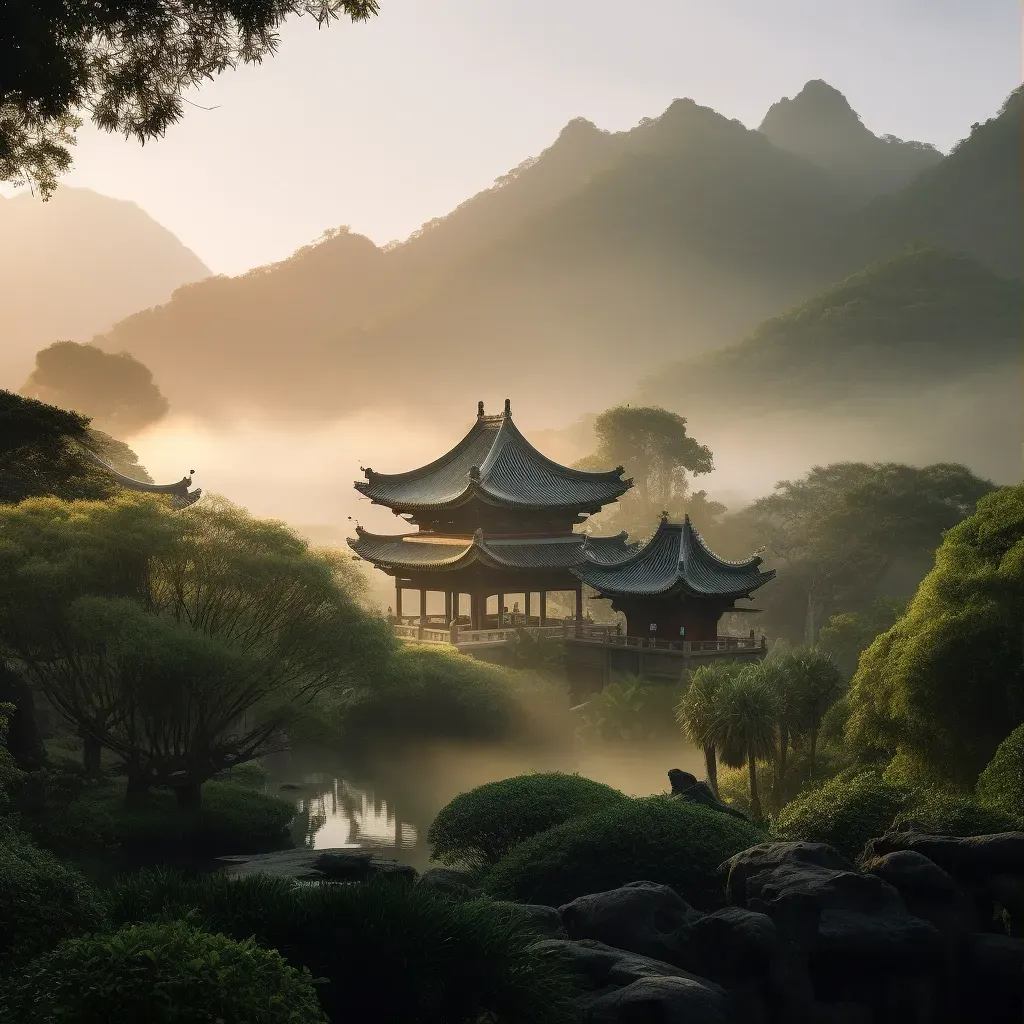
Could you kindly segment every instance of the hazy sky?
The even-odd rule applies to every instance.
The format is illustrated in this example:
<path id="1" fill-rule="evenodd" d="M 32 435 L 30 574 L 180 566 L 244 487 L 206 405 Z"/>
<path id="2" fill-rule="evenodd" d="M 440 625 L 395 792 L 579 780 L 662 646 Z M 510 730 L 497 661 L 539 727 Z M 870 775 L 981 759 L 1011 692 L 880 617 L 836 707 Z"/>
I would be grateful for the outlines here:
<path id="1" fill-rule="evenodd" d="M 945 151 L 976 122 L 991 117 L 1021 77 L 1019 7 L 1013 0 L 645 0 L 380 0 L 382 14 L 368 24 L 337 23 L 322 32 L 306 18 L 285 27 L 280 53 L 264 65 L 222 76 L 194 98 L 212 111 L 193 108 L 166 138 L 146 146 L 83 129 L 69 182 L 135 201 L 178 235 L 216 272 L 232 273 L 285 257 L 332 225 L 348 224 L 380 243 L 403 236 L 451 208 L 551 142 L 567 120 L 580 115 L 615 131 L 662 112 L 674 97 L 690 97 L 754 128 L 772 101 L 795 94 L 807 79 L 823 78 L 844 92 L 871 130 L 934 143 Z"/>

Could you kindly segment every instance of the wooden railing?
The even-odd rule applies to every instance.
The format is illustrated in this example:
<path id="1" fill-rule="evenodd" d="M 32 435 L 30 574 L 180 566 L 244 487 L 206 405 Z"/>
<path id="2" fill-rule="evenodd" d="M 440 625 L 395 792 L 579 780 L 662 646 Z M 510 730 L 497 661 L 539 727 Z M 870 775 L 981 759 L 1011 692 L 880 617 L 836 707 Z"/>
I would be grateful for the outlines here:
<path id="1" fill-rule="evenodd" d="M 719 636 L 715 640 L 693 641 L 669 641 L 652 638 L 625 636 L 609 625 L 565 623 L 556 625 L 523 627 L 530 635 L 603 646 L 615 646 L 634 649 L 673 652 L 685 655 L 731 652 L 766 650 L 766 638 L 747 636 Z M 436 628 L 428 622 L 421 624 L 396 623 L 393 628 L 397 637 L 405 640 L 425 643 L 453 645 L 460 648 L 507 643 L 515 640 L 518 632 L 517 628 L 471 629 L 464 625 L 454 627 Z"/>

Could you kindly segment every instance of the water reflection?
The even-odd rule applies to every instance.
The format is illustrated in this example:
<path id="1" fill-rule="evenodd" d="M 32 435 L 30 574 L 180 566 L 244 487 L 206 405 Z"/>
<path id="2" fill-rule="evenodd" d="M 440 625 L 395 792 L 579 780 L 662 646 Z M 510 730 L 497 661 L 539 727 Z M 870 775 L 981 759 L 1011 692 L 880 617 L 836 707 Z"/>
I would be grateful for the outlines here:
<path id="1" fill-rule="evenodd" d="M 296 845 L 317 848 L 370 848 L 424 870 L 430 865 L 426 834 L 437 812 L 457 794 L 478 785 L 525 772 L 557 770 L 575 772 L 619 788 L 632 796 L 668 791 L 667 771 L 674 766 L 703 775 L 702 757 L 698 751 L 679 742 L 662 745 L 651 744 L 553 751 L 547 750 L 447 745 L 381 751 L 377 757 L 347 761 L 335 751 L 300 749 L 268 759 L 268 790 L 294 802 L 297 811 L 291 834 Z"/>

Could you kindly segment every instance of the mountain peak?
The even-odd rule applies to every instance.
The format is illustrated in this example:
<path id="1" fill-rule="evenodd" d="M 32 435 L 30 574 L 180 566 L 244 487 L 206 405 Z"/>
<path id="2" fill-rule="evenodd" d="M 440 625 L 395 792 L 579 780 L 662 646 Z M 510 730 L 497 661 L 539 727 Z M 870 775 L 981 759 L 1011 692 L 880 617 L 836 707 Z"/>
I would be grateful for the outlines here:
<path id="1" fill-rule="evenodd" d="M 905 186 L 919 174 L 940 161 L 943 156 L 932 147 L 889 137 L 879 138 L 865 126 L 842 92 L 822 80 L 811 80 L 792 99 L 785 97 L 771 106 L 758 130 L 777 147 L 799 155 L 830 171 L 847 187 L 868 196 L 894 192 Z"/>

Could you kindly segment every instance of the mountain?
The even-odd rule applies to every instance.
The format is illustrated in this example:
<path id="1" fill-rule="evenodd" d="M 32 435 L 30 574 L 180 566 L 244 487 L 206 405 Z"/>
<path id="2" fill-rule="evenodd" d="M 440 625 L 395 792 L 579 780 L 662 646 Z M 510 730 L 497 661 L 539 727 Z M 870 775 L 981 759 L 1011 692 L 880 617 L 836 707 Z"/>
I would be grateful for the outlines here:
<path id="1" fill-rule="evenodd" d="M 444 407 L 455 390 L 489 393 L 497 383 L 543 410 L 566 400 L 566 380 L 583 376 L 598 401 L 621 393 L 623 375 L 634 376 L 667 357 L 712 348 L 753 327 L 764 316 L 814 291 L 829 279 L 827 230 L 852 213 L 856 202 L 819 167 L 773 146 L 764 136 L 685 99 L 626 133 L 606 133 L 583 121 L 572 122 L 546 152 L 402 244 L 379 249 L 360 236 L 341 231 L 281 263 L 234 279 L 217 278 L 182 289 L 167 306 L 131 317 L 96 342 L 106 350 L 127 350 L 151 367 L 173 407 L 204 409 L 230 402 L 324 414 L 350 406 L 407 402 Z"/>
<path id="2" fill-rule="evenodd" d="M 86 189 L 61 187 L 46 204 L 27 192 L 0 201 L 0 273 L 4 297 L 0 309 L 0 383 L 17 389 L 29 374 L 36 351 L 59 339 L 87 340 L 136 310 L 167 302 L 179 286 L 211 275 L 207 267 L 169 232 L 133 203 L 110 198 Z"/>
<path id="3" fill-rule="evenodd" d="M 1024 272 L 1024 246 L 1020 237 L 1024 216 L 1021 180 L 1022 125 L 1024 118 L 1024 85 L 1012 93 L 997 116 L 973 127 L 970 136 L 961 141 L 941 163 L 930 169 L 897 194 L 873 201 L 851 227 L 849 245 L 864 261 L 908 241 L 917 240 L 970 253 L 1004 276 L 1021 277 Z"/>
<path id="4" fill-rule="evenodd" d="M 718 454 L 721 438 L 744 433 L 763 451 L 798 453 L 801 464 L 820 459 L 888 457 L 911 462 L 963 462 L 1001 481 L 1018 478 L 1021 440 L 1020 345 L 1024 291 L 1019 280 L 1001 278 L 970 256 L 917 245 L 891 259 L 868 266 L 777 317 L 768 319 L 744 339 L 715 352 L 667 366 L 641 383 L 641 400 L 685 414 L 694 426 L 694 432 Z M 778 465 L 776 478 L 789 472 Z"/>
<path id="5" fill-rule="evenodd" d="M 926 170 L 941 162 L 942 154 L 932 145 L 906 141 L 890 136 L 878 137 L 866 128 L 843 94 L 823 81 L 815 80 L 807 83 L 795 97 L 781 99 L 768 110 L 759 130 L 777 147 L 805 158 L 827 170 L 839 181 L 868 197 L 897 192 Z"/>

